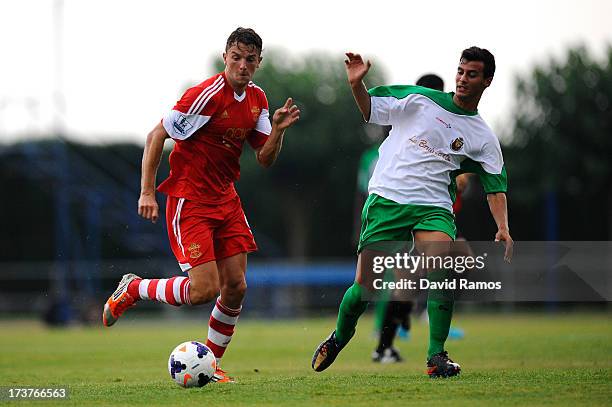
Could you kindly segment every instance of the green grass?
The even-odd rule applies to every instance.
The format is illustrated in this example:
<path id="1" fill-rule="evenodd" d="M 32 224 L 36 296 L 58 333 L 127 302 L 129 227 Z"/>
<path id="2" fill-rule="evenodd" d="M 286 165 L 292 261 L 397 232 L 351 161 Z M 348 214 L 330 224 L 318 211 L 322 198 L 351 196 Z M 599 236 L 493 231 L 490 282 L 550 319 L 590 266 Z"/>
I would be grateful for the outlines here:
<path id="1" fill-rule="evenodd" d="M 410 341 L 397 343 L 408 362 L 396 365 L 376 365 L 369 361 L 375 342 L 371 335 L 372 320 L 364 318 L 354 339 L 331 368 L 322 373 L 314 373 L 309 366 L 313 349 L 333 328 L 333 320 L 326 319 L 273 322 L 242 320 L 222 366 L 239 379 L 237 384 L 212 384 L 200 389 L 181 389 L 169 379 L 166 364 L 170 350 L 180 342 L 191 339 L 204 339 L 205 324 L 141 322 L 128 313 L 113 329 L 91 328 L 73 328 L 62 330 L 49 330 L 34 322 L 0 322 L 0 386 L 70 387 L 70 400 L 50 402 L 11 401 L 10 405 L 163 405 L 167 406 L 340 405 L 360 406 L 401 405 L 518 405 L 590 405 L 610 405 L 612 401 L 612 319 L 604 314 L 458 316 L 456 324 L 466 330 L 465 340 L 448 342 L 447 347 L 452 357 L 462 365 L 463 373 L 459 378 L 431 380 L 426 377 L 424 362 L 427 333 L 427 326 L 416 322 Z"/>

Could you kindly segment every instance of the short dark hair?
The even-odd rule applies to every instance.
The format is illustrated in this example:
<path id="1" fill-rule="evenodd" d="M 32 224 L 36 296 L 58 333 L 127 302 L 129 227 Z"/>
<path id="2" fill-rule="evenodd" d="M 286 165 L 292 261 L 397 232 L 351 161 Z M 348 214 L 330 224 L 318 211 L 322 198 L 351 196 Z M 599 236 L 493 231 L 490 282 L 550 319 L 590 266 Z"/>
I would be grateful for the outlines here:
<path id="1" fill-rule="evenodd" d="M 417 79 L 416 85 L 425 87 L 436 90 L 443 91 L 444 87 L 444 83 L 443 79 L 439 76 L 435 74 L 426 74 Z"/>
<path id="2" fill-rule="evenodd" d="M 491 52 L 486 49 L 481 48 L 473 46 L 464 50 L 461 55 L 460 61 L 478 61 L 483 62 L 484 66 L 483 74 L 485 78 L 490 78 L 494 76 L 495 70 L 495 59 Z"/>
<path id="3" fill-rule="evenodd" d="M 231 33 L 227 40 L 226 45 L 225 51 L 227 52 L 231 46 L 235 45 L 239 43 L 243 44 L 247 46 L 252 46 L 259 52 L 261 52 L 263 48 L 263 43 L 261 38 L 253 29 L 249 28 L 238 27 L 236 30 Z"/>

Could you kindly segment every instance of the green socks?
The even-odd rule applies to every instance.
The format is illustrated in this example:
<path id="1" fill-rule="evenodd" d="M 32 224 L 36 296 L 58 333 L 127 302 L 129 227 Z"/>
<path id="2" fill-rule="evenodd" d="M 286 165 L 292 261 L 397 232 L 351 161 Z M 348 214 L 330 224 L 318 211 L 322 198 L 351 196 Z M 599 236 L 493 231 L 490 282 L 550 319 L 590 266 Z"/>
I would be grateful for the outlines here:
<path id="1" fill-rule="evenodd" d="M 452 290 L 443 290 L 435 289 L 429 291 L 427 304 L 429 319 L 429 327 L 430 331 L 429 340 L 428 359 L 440 352 L 444 351 L 444 345 L 450 329 L 454 305 L 454 296 Z M 354 335 L 356 326 L 359 318 L 367 308 L 368 302 L 362 300 L 362 293 L 363 289 L 356 281 L 345 293 L 339 308 L 336 330 L 336 338 L 341 345 L 346 345 Z M 442 281 L 450 274 L 445 271 L 435 271 L 429 273 L 428 278 L 433 281 Z"/>
<path id="2" fill-rule="evenodd" d="M 356 281 L 345 293 L 339 308 L 336 330 L 336 338 L 341 345 L 346 345 L 355 333 L 355 329 L 358 320 L 368 306 L 368 302 L 362 300 L 362 291 L 363 289 Z"/>
<path id="3" fill-rule="evenodd" d="M 427 306 L 429 321 L 429 338 L 428 359 L 440 352 L 444 351 L 444 345 L 450 329 L 454 304 L 454 294 L 452 290 L 430 289 L 428 295 Z M 428 280 L 439 282 L 448 277 L 450 273 L 443 271 L 433 271 L 428 273 Z"/>
<path id="4" fill-rule="evenodd" d="M 439 301 L 428 299 L 427 303 L 427 307 L 429 319 L 429 338 L 428 359 L 434 355 L 443 351 L 444 351 L 444 345 L 448 335 L 451 324 L 454 301 Z"/>

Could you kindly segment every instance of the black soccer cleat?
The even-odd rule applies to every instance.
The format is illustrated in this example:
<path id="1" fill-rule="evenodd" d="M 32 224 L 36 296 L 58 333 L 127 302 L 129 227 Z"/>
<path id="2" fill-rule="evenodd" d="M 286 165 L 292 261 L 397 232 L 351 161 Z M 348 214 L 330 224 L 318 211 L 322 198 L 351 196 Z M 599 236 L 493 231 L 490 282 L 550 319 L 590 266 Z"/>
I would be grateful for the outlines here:
<path id="1" fill-rule="evenodd" d="M 439 353 L 432 356 L 427 362 L 427 373 L 430 378 L 434 378 L 441 377 L 445 378 L 450 377 L 457 375 L 462 371 L 460 365 L 454 362 L 448 357 L 448 353 L 445 351 Z"/>
<path id="2" fill-rule="evenodd" d="M 315 352 L 313 356 L 312 363 L 312 367 L 316 372 L 320 372 L 328 368 L 335 360 L 340 351 L 342 350 L 345 345 L 340 345 L 336 338 L 336 331 L 334 330 L 318 347 Z"/>

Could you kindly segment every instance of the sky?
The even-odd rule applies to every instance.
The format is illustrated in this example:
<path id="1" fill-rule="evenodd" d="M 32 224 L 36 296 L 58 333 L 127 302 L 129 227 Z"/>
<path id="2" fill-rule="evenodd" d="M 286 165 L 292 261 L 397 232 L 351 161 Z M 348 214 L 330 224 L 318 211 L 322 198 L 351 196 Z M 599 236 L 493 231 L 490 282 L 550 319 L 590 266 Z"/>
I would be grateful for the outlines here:
<path id="1" fill-rule="evenodd" d="M 509 126 L 514 102 L 514 88 L 517 75 L 524 75 L 537 65 L 546 64 L 553 58 L 560 58 L 568 48 L 583 44 L 597 57 L 602 57 L 607 45 L 612 44 L 612 0 L 522 0 L 510 1 L 472 0 L 468 2 L 443 0 L 411 1 L 335 1 L 281 2 L 264 0 L 259 2 L 222 2 L 187 0 L 18 0 L 2 0 L 0 4 L 0 30 L 3 61 L 0 79 L 0 144 L 45 136 L 54 129 L 59 129 L 71 139 L 89 143 L 133 142 L 143 145 L 146 135 L 180 96 L 188 84 L 200 82 L 213 74 L 211 61 L 221 57 L 227 36 L 238 26 L 253 27 L 262 36 L 265 48 L 282 48 L 289 58 L 303 58 L 311 51 L 324 51 L 342 63 L 344 51 L 358 52 L 386 71 L 389 84 L 413 84 L 422 73 L 433 72 L 442 76 L 449 90 L 453 90 L 454 75 L 461 50 L 473 45 L 489 49 L 496 57 L 497 71 L 492 85 L 485 93 L 479 107 L 482 117 L 500 134 Z M 366 82 L 369 87 L 382 84 Z M 360 120 L 356 109 L 355 120 Z"/>

